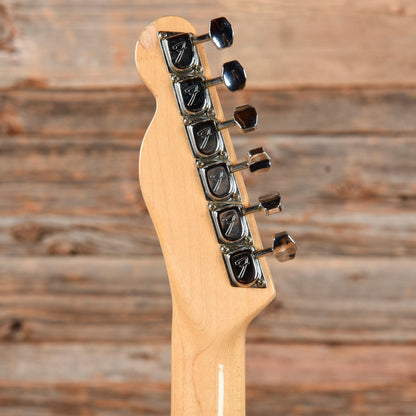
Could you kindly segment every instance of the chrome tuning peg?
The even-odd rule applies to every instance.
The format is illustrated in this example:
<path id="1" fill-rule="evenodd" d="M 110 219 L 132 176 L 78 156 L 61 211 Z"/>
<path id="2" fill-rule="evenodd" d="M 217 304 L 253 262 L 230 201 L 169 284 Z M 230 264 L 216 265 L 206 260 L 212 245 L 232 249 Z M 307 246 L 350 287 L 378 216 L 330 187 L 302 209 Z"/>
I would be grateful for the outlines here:
<path id="1" fill-rule="evenodd" d="M 282 204 L 280 193 L 274 193 L 266 195 L 258 197 L 259 204 L 248 207 L 243 208 L 242 211 L 243 215 L 246 215 L 254 213 L 258 211 L 263 211 L 265 215 L 269 216 L 269 215 L 283 211 Z"/>
<path id="2" fill-rule="evenodd" d="M 268 248 L 254 252 L 254 257 L 258 258 L 268 254 L 273 254 L 276 259 L 280 262 L 283 262 L 294 259 L 296 254 L 297 249 L 296 244 L 294 240 L 291 235 L 284 231 L 285 232 L 278 233 L 273 236 L 272 247 Z"/>
<path id="3" fill-rule="evenodd" d="M 218 49 L 222 49 L 231 46 L 233 42 L 233 30 L 231 25 L 229 21 L 224 17 L 219 17 L 211 20 L 210 24 L 209 33 L 198 36 L 193 39 L 193 43 L 196 44 L 204 42 L 211 40 Z"/>
<path id="4" fill-rule="evenodd" d="M 242 131 L 244 133 L 250 132 L 256 130 L 258 120 L 258 116 L 255 108 L 247 104 L 235 108 L 233 118 L 232 120 L 228 120 L 217 124 L 218 131 L 219 130 L 227 129 L 234 126 L 238 126 Z"/>
<path id="5" fill-rule="evenodd" d="M 207 88 L 223 83 L 231 92 L 243 89 L 245 86 L 247 77 L 244 69 L 238 61 L 235 60 L 224 63 L 222 67 L 222 75 L 213 79 L 205 81 L 205 85 Z"/>
<path id="6" fill-rule="evenodd" d="M 254 149 L 249 150 L 246 156 L 246 161 L 231 166 L 229 171 L 234 172 L 245 169 L 249 169 L 251 173 L 255 174 L 255 175 L 267 172 L 271 166 L 271 160 L 269 155 L 268 155 L 263 147 L 259 147 Z"/>

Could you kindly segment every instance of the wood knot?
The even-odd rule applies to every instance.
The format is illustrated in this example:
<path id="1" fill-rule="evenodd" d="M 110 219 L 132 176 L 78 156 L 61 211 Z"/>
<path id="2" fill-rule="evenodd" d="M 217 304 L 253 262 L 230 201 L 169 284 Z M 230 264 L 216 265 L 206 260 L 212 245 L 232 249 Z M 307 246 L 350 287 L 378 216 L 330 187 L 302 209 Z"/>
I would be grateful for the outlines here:
<path id="1" fill-rule="evenodd" d="M 6 105 L 0 112 L 0 133 L 4 133 L 10 135 L 15 135 L 23 133 L 23 127 L 21 121 L 18 116 L 15 109 L 10 106 Z"/>
<path id="2" fill-rule="evenodd" d="M 0 4 L 0 50 L 11 52 L 16 51 L 13 45 L 13 41 L 16 35 L 16 31 L 12 21 L 7 10 L 5 6 Z"/>
<path id="3" fill-rule="evenodd" d="M 25 323 L 22 319 L 18 318 L 11 318 L 10 320 L 4 323 L 3 328 L 0 327 L 0 338 L 4 340 L 11 341 L 19 341 L 27 338 L 28 334 L 28 331 L 26 327 Z"/>
<path id="4" fill-rule="evenodd" d="M 23 323 L 22 321 L 18 319 L 15 319 L 11 321 L 9 326 L 10 332 L 11 333 L 17 333 L 21 331 L 23 327 Z"/>
<path id="5" fill-rule="evenodd" d="M 80 253 L 80 248 L 75 246 L 72 242 L 64 241 L 57 241 L 53 243 L 48 247 L 48 254 L 53 255 L 76 255 Z"/>
<path id="6" fill-rule="evenodd" d="M 11 228 L 11 233 L 14 238 L 19 241 L 26 242 L 31 242 L 31 243 L 40 241 L 43 237 L 46 232 L 46 230 L 38 224 L 34 223 L 28 222 L 27 223 L 17 224 Z"/>

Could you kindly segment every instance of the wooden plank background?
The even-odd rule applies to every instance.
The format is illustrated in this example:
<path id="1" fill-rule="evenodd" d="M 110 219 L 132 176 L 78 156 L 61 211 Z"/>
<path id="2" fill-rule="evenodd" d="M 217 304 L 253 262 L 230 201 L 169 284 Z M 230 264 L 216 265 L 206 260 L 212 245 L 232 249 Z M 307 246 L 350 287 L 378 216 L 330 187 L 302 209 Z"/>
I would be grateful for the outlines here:
<path id="1" fill-rule="evenodd" d="M 1 416 L 169 415 L 169 376 L 170 294 L 160 249 L 137 184 L 137 160 L 141 137 L 154 112 L 155 102 L 136 74 L 133 57 L 134 43 L 141 29 L 160 15 L 175 14 L 190 19 L 202 34 L 211 18 L 226 15 L 234 25 L 236 38 L 233 48 L 221 52 L 206 46 L 213 72 L 227 59 L 239 59 L 249 75 L 246 91 L 234 94 L 219 90 L 226 114 L 231 114 L 234 106 L 249 102 L 257 107 L 261 121 L 257 132 L 246 136 L 233 132 L 235 148 L 240 157 L 253 145 L 263 144 L 274 158 L 272 174 L 246 179 L 250 197 L 276 189 L 284 196 L 285 212 L 272 218 L 257 217 L 266 244 L 273 232 L 288 228 L 300 244 L 298 258 L 289 264 L 271 264 L 280 296 L 249 328 L 247 354 L 248 415 L 323 416 L 414 416 L 416 412 L 416 145 L 416 4 L 410 0 L 363 0 L 227 2 L 116 0 L 4 0 L 0 2 L 0 408 Z"/>

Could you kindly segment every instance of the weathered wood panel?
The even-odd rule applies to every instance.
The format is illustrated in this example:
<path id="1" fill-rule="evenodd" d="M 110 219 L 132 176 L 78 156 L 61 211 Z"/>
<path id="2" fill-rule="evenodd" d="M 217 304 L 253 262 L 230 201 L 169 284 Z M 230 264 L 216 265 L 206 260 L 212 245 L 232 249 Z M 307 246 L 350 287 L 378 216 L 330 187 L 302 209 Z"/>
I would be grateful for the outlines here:
<path id="1" fill-rule="evenodd" d="M 362 388 L 401 385 L 414 376 L 416 369 L 416 352 L 414 346 L 342 346 L 302 345 L 292 344 L 282 345 L 264 344 L 248 344 L 247 349 L 247 383 L 259 386 L 320 388 L 346 389 L 353 386 Z M 0 345 L 2 371 L 0 375 L 0 383 L 67 382 L 71 383 L 100 382 L 137 382 L 170 383 L 170 346 L 166 344 L 131 345 L 75 344 L 51 344 L 45 343 L 14 346 Z"/>
<path id="2" fill-rule="evenodd" d="M 170 336 L 171 301 L 168 282 L 162 257 L 139 259 L 110 259 L 89 257 L 67 258 L 2 258 L 0 262 L 0 340 L 17 342 L 76 341 L 88 342 L 101 341 L 117 343 L 129 342 L 140 343 L 158 340 L 168 341 Z M 270 263 L 278 290 L 278 299 L 249 326 L 248 336 L 249 342 L 318 342 L 338 344 L 343 343 L 416 343 L 416 259 L 360 258 L 303 258 L 299 256 L 295 262 L 283 264 Z"/>
<path id="3" fill-rule="evenodd" d="M 386 209 L 373 212 L 369 209 L 355 211 L 339 206 L 326 207 L 311 204 L 307 205 L 309 211 L 300 212 L 294 206 L 292 201 L 290 208 L 286 205 L 286 211 L 273 219 L 258 217 L 258 222 L 263 238 L 264 245 L 269 245 L 272 233 L 287 228 L 295 235 L 298 242 L 299 255 L 306 256 L 337 255 L 366 256 L 414 256 L 416 252 L 414 236 L 416 225 L 412 207 L 405 209 Z M 2 256 L 43 255 L 109 255 L 113 257 L 159 255 L 161 252 L 157 237 L 149 217 L 116 217 L 102 215 L 98 218 L 88 216 L 74 217 L 54 213 L 51 205 L 50 214 L 37 214 L 33 212 L 20 216 L 7 216 L 0 219 L 0 252 Z M 108 214 L 118 215 L 122 212 L 109 207 Z M 81 211 L 74 209 L 75 216 Z M 320 212 L 313 212 L 314 206 Z M 254 201 L 256 192 L 252 191 Z M 32 205 L 27 203 L 28 210 Z M 103 204 L 107 203 L 103 197 Z M 44 192 L 48 192 L 45 186 Z"/>
<path id="4" fill-rule="evenodd" d="M 206 30 L 210 18 L 225 14 L 235 26 L 235 46 L 222 52 L 206 45 L 213 71 L 228 59 L 239 59 L 248 71 L 248 89 L 235 95 L 219 90 L 226 114 L 231 115 L 233 107 L 248 102 L 257 107 L 260 118 L 259 135 L 232 135 L 240 158 L 250 146 L 264 145 L 275 159 L 272 174 L 246 179 L 253 202 L 259 193 L 278 189 L 285 199 L 285 212 L 272 218 L 257 217 L 266 244 L 272 233 L 285 228 L 294 233 L 300 247 L 297 261 L 286 264 L 271 264 L 280 296 L 248 329 L 248 415 L 326 416 L 414 416 L 416 412 L 415 360 L 416 326 L 416 215 L 415 154 L 416 112 L 416 55 L 415 42 L 416 5 L 410 0 L 362 0 L 323 2 L 269 0 L 252 4 L 184 1 L 177 2 L 132 0 L 41 1 L 4 0 L 0 8 L 0 256 L 0 416 L 169 415 L 169 376 L 170 292 L 159 246 L 137 186 L 137 158 L 140 139 L 153 115 L 155 102 L 137 75 L 133 61 L 134 42 L 140 30 L 157 16 L 173 13 L 189 18 L 201 32 Z"/>
<path id="5" fill-rule="evenodd" d="M 23 415 L 28 416 L 77 416 L 81 415 L 122 416 L 152 415 L 163 416 L 170 416 L 170 392 L 167 384 L 121 382 L 107 383 L 0 383 L 0 404 L 3 416 Z M 274 416 L 278 415 L 293 416 L 360 416 L 367 415 L 388 416 L 394 415 L 407 416 L 414 416 L 416 409 L 416 389 L 414 384 L 368 388 L 347 388 L 343 390 L 329 387 L 303 388 L 290 388 L 266 386 L 258 387 L 254 384 L 248 386 L 247 397 L 247 414 L 251 416 Z"/>
<path id="6" fill-rule="evenodd" d="M 26 416 L 92 414 L 117 415 L 148 414 L 169 415 L 169 345 L 135 346 L 110 346 L 90 344 L 44 345 L 14 347 L 0 347 L 3 370 L 0 375 L 0 403 L 3 415 L 22 411 Z M 247 357 L 248 411 L 252 414 L 270 414 L 343 415 L 347 414 L 356 415 L 371 414 L 377 408 L 377 415 L 413 415 L 416 409 L 415 383 L 408 381 L 414 378 L 415 368 L 415 351 L 413 347 L 364 346 L 356 347 L 339 347 L 257 344 L 248 346 Z"/>
<path id="7" fill-rule="evenodd" d="M 364 255 L 414 255 L 416 251 L 415 229 L 416 185 L 414 179 L 416 147 L 414 138 L 399 137 L 333 136 L 255 136 L 248 137 L 235 136 L 234 142 L 237 153 L 243 158 L 245 151 L 262 143 L 273 157 L 273 171 L 261 177 L 245 176 L 249 193 L 253 201 L 262 193 L 279 190 L 284 197 L 285 213 L 270 217 L 258 216 L 258 222 L 266 242 L 272 231 L 288 227 L 298 239 L 301 254 L 310 255 L 335 254 Z M 0 200 L 0 251 L 2 255 L 99 254 L 118 256 L 160 254 L 158 242 L 138 189 L 137 180 L 137 166 L 139 142 L 135 140 L 83 137 L 73 138 L 13 138 L 3 137 L 0 141 L 1 160 L 0 169 L 0 192 L 7 197 Z M 387 232 L 389 236 L 389 245 L 384 241 Z"/>
<path id="8" fill-rule="evenodd" d="M 248 89 L 233 95 L 226 90 L 219 88 L 222 104 L 226 115 L 230 117 L 235 106 L 249 103 L 255 106 L 259 114 L 259 132 L 264 134 L 269 133 L 291 133 L 295 134 L 322 133 L 349 133 L 353 132 L 378 134 L 399 133 L 414 133 L 416 129 L 416 88 L 409 87 L 381 88 L 337 88 L 321 89 L 311 88 L 278 90 L 254 89 L 248 83 Z M 154 113 L 155 102 L 149 91 L 144 87 L 128 88 L 60 89 L 34 88 L 20 88 L 0 91 L 0 132 L 12 134 L 41 135 L 70 135 L 72 139 L 75 135 L 98 134 L 104 137 L 142 137 Z"/>
<path id="9" fill-rule="evenodd" d="M 416 37 L 415 6 L 412 0 L 374 2 L 369 0 L 323 2 L 270 0 L 243 6 L 240 1 L 230 0 L 225 3 L 213 2 L 178 1 L 173 3 L 165 0 L 154 1 L 151 5 L 145 0 L 102 1 L 96 0 L 63 2 L 56 0 L 38 3 L 28 0 L 6 0 L 0 12 L 0 17 L 5 27 L 0 36 L 0 86 L 9 86 L 33 78 L 41 83 L 54 86 L 99 85 L 131 85 L 140 82 L 133 65 L 133 47 L 139 33 L 149 23 L 161 15 L 177 14 L 191 20 L 200 32 L 206 32 L 209 20 L 220 15 L 226 15 L 233 24 L 236 35 L 234 46 L 229 50 L 219 52 L 209 45 L 211 68 L 217 68 L 226 60 L 238 58 L 246 67 L 252 86 L 387 84 L 416 84 L 415 66 L 416 54 L 413 41 Z"/>

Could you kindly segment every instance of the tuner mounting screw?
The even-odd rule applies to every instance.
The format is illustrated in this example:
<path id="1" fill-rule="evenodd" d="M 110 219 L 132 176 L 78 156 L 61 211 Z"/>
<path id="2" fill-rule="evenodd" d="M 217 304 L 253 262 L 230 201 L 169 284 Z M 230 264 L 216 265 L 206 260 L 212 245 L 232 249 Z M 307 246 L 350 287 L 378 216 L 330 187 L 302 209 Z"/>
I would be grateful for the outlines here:
<path id="1" fill-rule="evenodd" d="M 206 112 L 207 116 L 212 117 L 215 115 L 215 112 L 213 108 L 209 108 Z"/>
<path id="2" fill-rule="evenodd" d="M 260 278 L 256 281 L 257 287 L 261 288 L 265 288 L 267 286 L 266 281 L 262 278 Z"/>
<path id="3" fill-rule="evenodd" d="M 172 75 L 172 80 L 173 82 L 177 82 L 181 79 L 176 75 Z"/>
<path id="4" fill-rule="evenodd" d="M 204 163 L 200 160 L 198 160 L 194 163 L 196 163 L 196 167 L 198 168 L 202 168 L 204 165 Z"/>
<path id="5" fill-rule="evenodd" d="M 211 202 L 208 204 L 208 207 L 210 211 L 215 211 L 217 207 L 215 203 Z"/>
<path id="6" fill-rule="evenodd" d="M 244 236 L 244 242 L 247 244 L 252 244 L 253 241 L 251 237 L 250 236 L 246 236 L 245 238 Z"/>
<path id="7" fill-rule="evenodd" d="M 241 198 L 240 197 L 239 193 L 236 192 L 232 194 L 232 199 L 236 201 L 237 201 Z"/>
<path id="8" fill-rule="evenodd" d="M 165 39 L 167 38 L 167 34 L 163 32 L 159 32 L 158 35 L 160 39 Z"/>
<path id="9" fill-rule="evenodd" d="M 191 120 L 187 117 L 183 117 L 183 121 L 184 125 L 188 126 L 189 125 L 191 124 Z"/>
<path id="10" fill-rule="evenodd" d="M 227 151 L 221 150 L 219 153 L 219 157 L 224 160 L 228 158 L 228 156 L 226 152 Z"/>
<path id="11" fill-rule="evenodd" d="M 222 250 L 220 251 L 226 254 L 230 252 L 230 249 L 224 245 L 221 245 L 220 249 Z"/>

